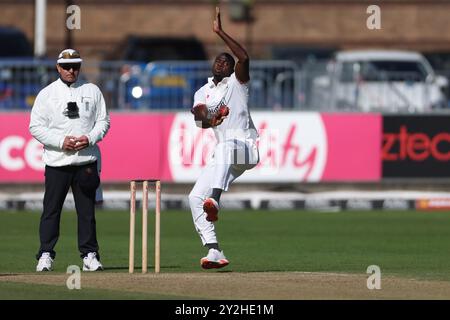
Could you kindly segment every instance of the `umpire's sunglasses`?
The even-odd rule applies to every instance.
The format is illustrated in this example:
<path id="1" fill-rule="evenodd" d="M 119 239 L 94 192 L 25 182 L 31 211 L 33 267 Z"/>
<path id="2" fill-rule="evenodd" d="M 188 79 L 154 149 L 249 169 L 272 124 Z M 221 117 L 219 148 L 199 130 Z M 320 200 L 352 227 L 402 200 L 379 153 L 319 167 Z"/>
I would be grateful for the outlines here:
<path id="1" fill-rule="evenodd" d="M 81 66 L 81 63 L 60 63 L 59 66 L 63 69 L 69 71 L 71 69 L 73 69 L 75 71 L 79 70 Z"/>

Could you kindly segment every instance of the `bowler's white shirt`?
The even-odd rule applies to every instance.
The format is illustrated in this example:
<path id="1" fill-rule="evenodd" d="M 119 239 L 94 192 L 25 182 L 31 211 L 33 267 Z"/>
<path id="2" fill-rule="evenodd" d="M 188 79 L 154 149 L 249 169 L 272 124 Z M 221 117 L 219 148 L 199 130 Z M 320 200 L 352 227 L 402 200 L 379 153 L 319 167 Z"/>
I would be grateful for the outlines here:
<path id="1" fill-rule="evenodd" d="M 213 81 L 213 77 L 208 78 L 208 82 L 197 91 L 194 96 L 194 107 L 199 104 L 205 104 L 210 112 L 215 112 L 223 105 L 229 106 L 229 114 L 222 124 L 213 128 L 218 143 L 233 139 L 237 139 L 243 141 L 250 141 L 255 142 L 258 136 L 249 111 L 248 104 L 248 96 L 249 90 L 248 83 L 243 84 L 239 82 L 234 73 L 229 77 L 224 78 L 216 86 Z"/>
<path id="2" fill-rule="evenodd" d="M 99 153 L 97 142 L 101 141 L 108 131 L 110 126 L 110 120 L 102 93 L 96 85 L 88 83 L 86 84 L 79 84 L 75 83 L 68 87 L 60 78 L 40 91 L 36 99 L 32 109 L 29 128 L 31 135 L 44 145 L 44 149 L 43 160 L 46 165 L 58 167 L 69 165 L 82 165 L 96 161 Z M 66 136 L 74 136 L 78 137 L 86 134 L 89 140 L 89 146 L 83 150 L 77 151 L 64 151 L 62 148 L 64 140 Z M 64 113 L 67 107 L 67 102 L 76 102 L 79 109 L 79 118 L 73 119 L 69 119 Z"/>

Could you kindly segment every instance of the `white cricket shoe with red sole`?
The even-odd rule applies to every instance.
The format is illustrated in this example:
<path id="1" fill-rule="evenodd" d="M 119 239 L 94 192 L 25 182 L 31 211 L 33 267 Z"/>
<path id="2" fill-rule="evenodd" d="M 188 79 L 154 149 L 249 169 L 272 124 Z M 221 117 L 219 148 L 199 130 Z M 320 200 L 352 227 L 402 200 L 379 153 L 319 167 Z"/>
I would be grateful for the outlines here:
<path id="1" fill-rule="evenodd" d="M 226 266 L 230 263 L 229 262 L 224 255 L 223 252 L 216 249 L 210 248 L 207 256 L 202 258 L 200 261 L 201 265 L 203 269 L 214 269 L 221 268 Z"/>
<path id="2" fill-rule="evenodd" d="M 206 220 L 212 222 L 214 222 L 218 220 L 219 205 L 215 199 L 211 198 L 207 198 L 204 202 L 203 205 L 203 209 L 206 214 Z"/>

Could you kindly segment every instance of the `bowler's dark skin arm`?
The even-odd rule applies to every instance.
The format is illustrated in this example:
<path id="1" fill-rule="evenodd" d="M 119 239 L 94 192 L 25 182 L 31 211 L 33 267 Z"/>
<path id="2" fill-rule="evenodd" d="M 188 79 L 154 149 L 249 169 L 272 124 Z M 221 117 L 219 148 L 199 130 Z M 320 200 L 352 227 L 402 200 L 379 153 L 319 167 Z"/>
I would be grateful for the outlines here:
<path id="1" fill-rule="evenodd" d="M 249 67 L 249 58 L 248 54 L 245 49 L 222 29 L 220 15 L 220 9 L 216 6 L 216 16 L 213 25 L 213 31 L 220 36 L 233 53 L 238 59 L 235 68 L 235 74 L 237 79 L 242 83 L 246 83 L 250 80 Z"/>

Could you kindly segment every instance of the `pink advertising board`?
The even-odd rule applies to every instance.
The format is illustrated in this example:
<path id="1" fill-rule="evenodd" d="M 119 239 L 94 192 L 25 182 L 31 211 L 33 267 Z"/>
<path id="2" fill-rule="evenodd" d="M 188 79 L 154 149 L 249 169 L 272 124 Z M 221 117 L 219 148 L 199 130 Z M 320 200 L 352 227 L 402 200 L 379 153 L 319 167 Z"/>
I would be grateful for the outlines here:
<path id="1" fill-rule="evenodd" d="M 260 136 L 259 147 L 261 160 L 258 166 L 240 177 L 237 181 L 246 182 L 309 182 L 332 181 L 378 181 L 381 177 L 381 116 L 372 114 L 323 114 L 308 112 L 253 112 L 252 116 Z M 137 178 L 158 178 L 167 182 L 194 182 L 206 164 L 213 151 L 215 140 L 212 130 L 202 130 L 196 127 L 189 112 L 183 113 L 111 113 L 111 128 L 107 136 L 99 145 L 102 152 L 102 180 L 109 182 L 123 182 Z M 0 183 L 29 182 L 42 182 L 44 166 L 42 159 L 42 145 L 31 137 L 28 130 L 29 113 L 1 113 L 0 118 Z"/>
<path id="2" fill-rule="evenodd" d="M 380 160 L 382 120 L 381 115 L 367 114 L 323 114 L 311 112 L 253 112 L 252 117 L 260 138 L 259 143 L 260 163 L 253 169 L 240 176 L 237 181 L 246 182 L 309 182 L 332 181 L 379 181 L 381 176 L 381 164 Z M 169 164 L 173 179 L 177 182 L 194 182 L 205 166 L 208 158 L 212 156 L 215 140 L 212 130 L 202 130 L 196 127 L 190 114 L 176 114 L 170 133 L 169 144 Z"/>
<path id="3" fill-rule="evenodd" d="M 322 180 L 327 181 L 377 181 L 381 179 L 382 173 L 381 159 L 382 127 L 382 116 L 373 114 L 358 114 L 354 113 L 346 114 L 334 114 L 321 114 L 327 133 L 329 155 L 327 160 L 327 164 L 323 173 Z"/>
<path id="4" fill-rule="evenodd" d="M 42 161 L 42 145 L 31 136 L 28 130 L 29 119 L 30 115 L 27 113 L 0 113 L 0 183 L 11 182 L 26 182 L 43 181 L 43 173 L 44 165 Z"/>
<path id="5" fill-rule="evenodd" d="M 125 181 L 136 178 L 152 178 L 157 177 L 166 181 L 172 180 L 167 163 L 167 142 L 163 137 L 167 136 L 175 114 L 134 114 L 111 114 L 111 127 L 105 139 L 99 143 L 102 154 L 102 180 L 113 182 Z M 28 129 L 29 113 L 2 113 L 0 117 L 0 183 L 13 182 L 39 182 L 44 181 L 44 164 L 42 160 L 43 146 L 31 136 Z"/>
<path id="6" fill-rule="evenodd" d="M 164 181 L 172 181 L 172 177 L 167 164 L 167 139 L 172 122 L 175 114 L 148 114 L 130 113 L 128 114 L 111 114 L 111 128 L 104 140 L 99 144 L 102 155 L 102 180 L 111 182 L 128 181 L 132 179 L 160 179 Z"/>

